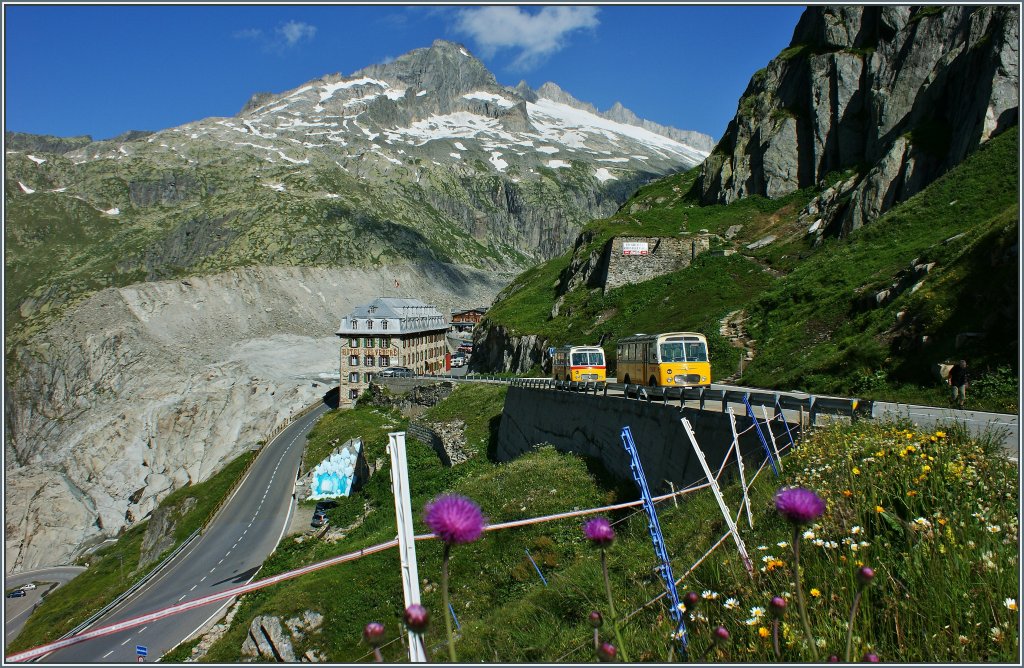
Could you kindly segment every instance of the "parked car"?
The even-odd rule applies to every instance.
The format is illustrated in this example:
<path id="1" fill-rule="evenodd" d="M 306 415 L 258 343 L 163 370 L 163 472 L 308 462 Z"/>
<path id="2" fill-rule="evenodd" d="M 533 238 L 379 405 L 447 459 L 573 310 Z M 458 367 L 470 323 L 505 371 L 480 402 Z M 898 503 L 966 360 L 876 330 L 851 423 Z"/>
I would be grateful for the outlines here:
<path id="1" fill-rule="evenodd" d="M 16 589 L 6 594 L 7 598 L 14 598 L 23 597 L 27 595 L 26 591 L 22 589 Z"/>
<path id="2" fill-rule="evenodd" d="M 460 367 L 464 366 L 466 364 L 466 360 L 464 356 L 454 356 L 451 361 L 451 365 L 453 368 Z"/>
<path id="3" fill-rule="evenodd" d="M 315 511 L 312 518 L 311 526 L 319 528 L 325 525 L 328 521 L 326 514 L 323 510 Z"/>
<path id="4" fill-rule="evenodd" d="M 28 583 L 21 586 L 20 589 L 25 590 L 31 590 L 37 588 L 37 585 L 34 583 Z"/>
<path id="5" fill-rule="evenodd" d="M 378 377 L 412 377 L 414 374 L 411 369 L 404 367 L 388 367 L 376 373 Z"/>

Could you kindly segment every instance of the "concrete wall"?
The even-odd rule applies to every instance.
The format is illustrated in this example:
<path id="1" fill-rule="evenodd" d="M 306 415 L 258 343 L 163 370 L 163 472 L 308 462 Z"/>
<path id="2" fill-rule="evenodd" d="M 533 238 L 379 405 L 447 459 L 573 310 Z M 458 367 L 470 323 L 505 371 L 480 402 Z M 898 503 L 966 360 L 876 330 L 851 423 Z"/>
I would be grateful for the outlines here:
<path id="1" fill-rule="evenodd" d="M 701 234 L 678 237 L 641 237 L 625 236 L 613 238 L 606 247 L 606 256 L 602 264 L 606 267 L 603 285 L 605 291 L 624 285 L 645 281 L 661 275 L 680 270 L 688 266 L 697 255 L 707 251 L 710 245 L 709 236 Z M 648 255 L 623 255 L 623 242 L 644 242 L 648 244 Z"/>
<path id="2" fill-rule="evenodd" d="M 654 403 L 561 391 L 512 387 L 508 390 L 499 430 L 496 456 L 499 461 L 512 460 L 542 443 L 550 443 L 559 450 L 596 458 L 616 477 L 632 482 L 629 457 L 624 448 L 620 436 L 622 427 L 629 426 L 652 494 L 668 492 L 670 480 L 677 489 L 705 479 L 704 472 L 681 423 L 682 416 L 687 418 L 712 471 L 717 472 L 733 440 L 728 414 Z M 765 461 L 764 449 L 754 429 L 739 437 L 747 478 Z M 732 479 L 739 475 L 734 457 L 721 480 Z M 749 417 L 736 416 L 737 431 L 742 432 L 753 423 Z M 778 435 L 781 425 L 775 422 L 772 427 Z"/>

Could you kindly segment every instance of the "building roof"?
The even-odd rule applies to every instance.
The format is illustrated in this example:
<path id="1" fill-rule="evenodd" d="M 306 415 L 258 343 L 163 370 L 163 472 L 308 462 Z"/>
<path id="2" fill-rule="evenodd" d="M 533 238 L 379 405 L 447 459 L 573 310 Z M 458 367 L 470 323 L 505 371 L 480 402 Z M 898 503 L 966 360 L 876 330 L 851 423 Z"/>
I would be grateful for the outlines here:
<path id="1" fill-rule="evenodd" d="M 342 318 L 337 335 L 365 334 L 371 331 L 375 334 L 397 334 L 443 329 L 447 327 L 446 319 L 437 308 L 414 298 L 378 298 L 368 304 L 357 306 L 349 314 Z M 371 319 L 376 321 L 385 320 L 390 321 L 387 329 L 376 326 L 371 329 L 365 326 L 365 321 Z M 357 328 L 352 327 L 352 319 L 358 320 Z"/>

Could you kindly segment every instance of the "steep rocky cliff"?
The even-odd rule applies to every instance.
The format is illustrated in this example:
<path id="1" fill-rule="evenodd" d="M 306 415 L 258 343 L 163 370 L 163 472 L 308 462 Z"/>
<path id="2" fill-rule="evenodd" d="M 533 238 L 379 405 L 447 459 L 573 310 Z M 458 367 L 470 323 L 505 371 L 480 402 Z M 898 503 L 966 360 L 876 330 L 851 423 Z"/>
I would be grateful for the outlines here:
<path id="1" fill-rule="evenodd" d="M 1017 123 L 1019 90 L 1019 9 L 1011 6 L 942 6 L 919 7 L 897 6 L 814 6 L 808 8 L 795 29 L 791 46 L 753 76 L 723 137 L 704 164 L 698 184 L 704 203 L 727 203 L 753 194 L 774 198 L 833 179 L 839 182 L 803 211 L 806 222 L 822 219 L 821 229 L 841 235 L 870 222 L 896 203 L 906 200 L 958 163 L 990 137 Z"/>

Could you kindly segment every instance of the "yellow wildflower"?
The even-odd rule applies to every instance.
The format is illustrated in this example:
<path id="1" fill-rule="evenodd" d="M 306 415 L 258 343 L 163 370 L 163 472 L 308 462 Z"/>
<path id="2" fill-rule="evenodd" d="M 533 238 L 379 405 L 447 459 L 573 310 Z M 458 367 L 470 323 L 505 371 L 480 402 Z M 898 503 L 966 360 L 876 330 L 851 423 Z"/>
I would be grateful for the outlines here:
<path id="1" fill-rule="evenodd" d="M 861 472 L 859 468 L 857 467 L 853 467 L 852 472 L 855 475 L 860 475 Z"/>
<path id="2" fill-rule="evenodd" d="M 812 588 L 810 591 L 810 595 L 815 598 L 820 597 L 821 593 L 819 589 L 817 588 Z"/>
<path id="3" fill-rule="evenodd" d="M 922 466 L 922 472 L 925 473 L 929 472 L 932 470 L 930 466 L 931 465 L 926 465 Z"/>
<path id="4" fill-rule="evenodd" d="M 847 489 L 848 490 L 843 490 L 842 493 L 844 497 L 849 497 L 853 494 L 852 493 L 851 491 Z"/>
<path id="5" fill-rule="evenodd" d="M 917 491 L 913 490 L 909 490 L 907 493 L 908 498 L 909 497 L 912 497 L 917 495 Z"/>
<path id="6" fill-rule="evenodd" d="M 935 436 L 939 437 L 940 438 L 944 438 L 947 434 L 943 431 L 940 430 L 935 432 Z"/>
<path id="7" fill-rule="evenodd" d="M 761 638 L 765 638 L 769 637 L 770 633 L 768 629 L 764 627 L 759 627 L 758 632 L 758 633 Z"/>
<path id="8" fill-rule="evenodd" d="M 876 505 L 876 513 L 881 513 L 885 511 L 884 507 L 880 506 L 881 505 Z"/>

